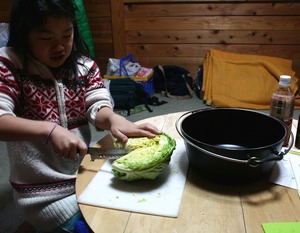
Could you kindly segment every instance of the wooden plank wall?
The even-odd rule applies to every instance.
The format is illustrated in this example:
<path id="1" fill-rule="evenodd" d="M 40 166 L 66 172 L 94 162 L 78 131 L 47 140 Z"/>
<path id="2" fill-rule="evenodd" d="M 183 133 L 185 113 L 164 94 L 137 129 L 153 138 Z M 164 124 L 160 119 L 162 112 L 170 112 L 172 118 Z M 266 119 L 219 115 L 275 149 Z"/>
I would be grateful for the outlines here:
<path id="1" fill-rule="evenodd" d="M 96 60 L 101 68 L 104 75 L 109 56 L 118 58 L 132 53 L 143 66 L 152 67 L 158 64 L 166 65 L 167 64 L 178 65 L 188 68 L 194 77 L 208 50 L 214 48 L 231 52 L 268 55 L 292 59 L 298 77 L 300 77 L 300 2 L 293 0 L 238 0 L 234 1 L 222 0 L 191 0 L 187 1 L 173 0 L 112 0 L 84 0 L 85 6 L 93 36 L 96 53 Z M 10 0 L 0 0 L 0 22 L 8 22 Z"/>
<path id="2" fill-rule="evenodd" d="M 114 53 L 112 33 L 111 10 L 111 0 L 84 0 L 85 8 L 89 21 L 90 27 L 92 32 L 95 50 L 96 56 L 95 60 L 96 60 L 101 70 L 102 75 L 106 74 L 106 70 L 107 64 L 109 58 L 114 57 Z"/>
<path id="3" fill-rule="evenodd" d="M 0 22 L 7 22 L 9 21 L 9 17 L 10 11 L 11 0 L 1 0 L 0 3 Z"/>
<path id="4" fill-rule="evenodd" d="M 114 54 L 121 57 L 126 54 L 131 53 L 135 55 L 143 66 L 153 66 L 157 64 L 174 64 L 186 67 L 195 75 L 200 64 L 202 64 L 206 53 L 212 48 L 231 52 L 268 55 L 293 59 L 295 68 L 300 78 L 300 1 L 250 1 L 196 1 L 166 1 L 150 0 L 146 1 L 128 0 L 118 0 L 112 3 L 112 17 L 117 19 L 113 21 L 122 24 L 115 27 L 120 29 L 119 36 L 114 36 L 114 47 L 119 49 Z M 117 7 L 123 4 L 123 14 Z"/>

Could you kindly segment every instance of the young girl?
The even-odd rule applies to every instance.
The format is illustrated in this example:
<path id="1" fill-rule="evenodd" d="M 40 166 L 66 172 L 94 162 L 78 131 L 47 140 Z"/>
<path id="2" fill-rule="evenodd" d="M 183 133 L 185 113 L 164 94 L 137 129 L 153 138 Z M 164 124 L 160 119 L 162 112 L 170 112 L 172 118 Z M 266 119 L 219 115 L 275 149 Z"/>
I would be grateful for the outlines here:
<path id="1" fill-rule="evenodd" d="M 10 180 L 13 187 L 16 204 L 21 210 L 26 220 L 34 226 L 38 231 L 47 232 L 57 232 L 61 229 L 71 225 L 68 229 L 72 231 L 72 222 L 80 216 L 75 194 L 75 183 L 77 171 L 83 156 L 87 153 L 87 146 L 90 142 L 90 133 L 88 121 L 100 130 L 110 130 L 115 138 L 125 143 L 128 136 L 143 136 L 152 137 L 161 133 L 155 126 L 148 124 L 137 125 L 114 113 L 109 91 L 104 87 L 99 69 L 96 64 L 88 55 L 79 34 L 75 18 L 75 8 L 71 0 L 14 0 L 12 8 L 10 26 L 10 33 L 8 46 L 0 49 L 0 140 L 7 142 L 7 147 L 10 163 Z"/>

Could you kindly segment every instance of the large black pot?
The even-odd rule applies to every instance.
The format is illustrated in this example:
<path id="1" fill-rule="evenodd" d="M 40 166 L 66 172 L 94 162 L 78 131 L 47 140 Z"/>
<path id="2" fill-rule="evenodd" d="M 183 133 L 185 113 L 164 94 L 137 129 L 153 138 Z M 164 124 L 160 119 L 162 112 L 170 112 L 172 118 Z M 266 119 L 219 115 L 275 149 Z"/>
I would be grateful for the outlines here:
<path id="1" fill-rule="evenodd" d="M 215 180 L 230 182 L 246 182 L 256 180 L 263 177 L 271 171 L 275 161 L 282 159 L 285 154 L 289 151 L 293 143 L 293 137 L 291 137 L 289 148 L 281 152 L 284 141 L 288 131 L 286 125 L 277 119 L 265 114 L 250 110 L 227 108 L 219 108 L 215 109 L 207 109 L 188 112 L 182 115 L 176 122 L 176 128 L 178 132 L 184 140 L 187 153 L 191 167 L 201 174 L 206 176 Z"/>

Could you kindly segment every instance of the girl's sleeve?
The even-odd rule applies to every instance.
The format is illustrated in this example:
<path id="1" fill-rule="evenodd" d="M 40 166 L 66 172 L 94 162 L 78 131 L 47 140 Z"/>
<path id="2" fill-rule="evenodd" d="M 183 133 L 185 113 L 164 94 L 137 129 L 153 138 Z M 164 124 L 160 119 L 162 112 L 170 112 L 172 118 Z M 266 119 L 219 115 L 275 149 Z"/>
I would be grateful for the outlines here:
<path id="1" fill-rule="evenodd" d="M 18 104 L 18 99 L 17 97 L 19 90 L 16 80 L 13 74 L 10 69 L 8 69 L 0 60 L 0 116 L 7 114 L 14 115 L 15 106 Z"/>
<path id="2" fill-rule="evenodd" d="M 104 81 L 102 77 L 101 76 L 99 67 L 97 66 L 95 62 L 94 63 L 91 68 L 88 77 L 88 85 L 86 95 L 87 116 L 90 123 L 94 125 L 95 127 L 95 121 L 98 110 L 103 107 L 108 107 L 112 109 L 113 109 L 113 100 L 108 89 L 104 86 Z"/>

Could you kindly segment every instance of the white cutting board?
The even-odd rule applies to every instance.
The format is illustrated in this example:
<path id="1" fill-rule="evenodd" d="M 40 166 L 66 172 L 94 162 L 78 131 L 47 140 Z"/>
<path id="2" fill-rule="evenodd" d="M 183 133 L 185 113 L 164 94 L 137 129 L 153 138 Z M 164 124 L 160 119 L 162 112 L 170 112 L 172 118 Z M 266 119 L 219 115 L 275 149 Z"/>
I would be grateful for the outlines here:
<path id="1" fill-rule="evenodd" d="M 112 161 L 107 160 L 83 192 L 78 199 L 78 203 L 96 206 L 121 210 L 140 213 L 171 217 L 177 217 L 179 210 L 182 196 L 184 189 L 188 167 L 188 160 L 183 140 L 176 140 L 177 144 L 172 156 L 169 166 L 154 180 L 122 181 L 116 179 L 111 171 L 111 165 Z"/>

